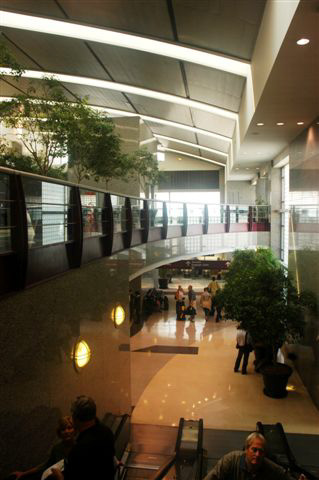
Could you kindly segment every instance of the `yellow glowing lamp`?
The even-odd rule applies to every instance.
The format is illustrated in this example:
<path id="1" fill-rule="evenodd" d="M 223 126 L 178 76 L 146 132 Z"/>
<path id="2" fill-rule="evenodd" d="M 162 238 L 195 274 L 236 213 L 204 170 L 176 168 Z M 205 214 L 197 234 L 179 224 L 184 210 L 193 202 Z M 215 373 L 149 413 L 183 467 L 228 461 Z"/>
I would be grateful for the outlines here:
<path id="1" fill-rule="evenodd" d="M 114 325 L 116 327 L 120 326 L 125 320 L 125 312 L 124 308 L 120 305 L 117 305 L 116 307 L 112 309 L 112 314 L 111 314 Z"/>
<path id="2" fill-rule="evenodd" d="M 73 358 L 76 367 L 81 368 L 82 368 L 88 364 L 90 360 L 91 356 L 91 351 L 87 343 L 83 340 L 77 342 L 74 349 Z"/>

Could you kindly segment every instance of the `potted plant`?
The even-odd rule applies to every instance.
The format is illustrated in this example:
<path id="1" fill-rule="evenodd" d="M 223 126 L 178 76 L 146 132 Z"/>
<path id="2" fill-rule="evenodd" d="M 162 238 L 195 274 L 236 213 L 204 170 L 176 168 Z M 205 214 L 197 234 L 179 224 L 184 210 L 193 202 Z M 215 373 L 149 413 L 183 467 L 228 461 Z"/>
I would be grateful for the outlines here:
<path id="1" fill-rule="evenodd" d="M 241 250 L 234 252 L 233 260 L 225 277 L 225 286 L 220 295 L 219 301 L 223 304 L 226 317 L 230 318 L 239 322 L 240 327 L 251 334 L 256 357 L 255 365 L 257 371 L 261 371 L 264 377 L 265 385 L 264 394 L 278 398 L 285 396 L 288 378 L 292 371 L 290 366 L 277 362 L 277 351 L 286 342 L 293 343 L 302 337 L 304 326 L 304 312 L 303 303 L 294 285 L 285 268 L 273 254 L 270 249 L 258 249 L 256 250 Z"/>
<path id="2" fill-rule="evenodd" d="M 167 289 L 168 287 L 168 283 L 169 283 L 171 279 L 170 270 L 164 267 L 160 267 L 159 270 L 159 278 L 158 280 L 160 289 Z"/>

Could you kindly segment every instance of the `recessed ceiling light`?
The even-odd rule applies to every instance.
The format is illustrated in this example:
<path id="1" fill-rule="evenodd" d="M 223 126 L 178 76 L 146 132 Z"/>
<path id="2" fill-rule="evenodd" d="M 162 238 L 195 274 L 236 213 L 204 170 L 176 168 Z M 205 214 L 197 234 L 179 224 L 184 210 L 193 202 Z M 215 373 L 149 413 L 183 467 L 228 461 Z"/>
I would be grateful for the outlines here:
<path id="1" fill-rule="evenodd" d="M 303 38 L 299 39 L 296 43 L 301 46 L 308 44 L 310 41 L 310 40 L 306 38 Z"/>
<path id="2" fill-rule="evenodd" d="M 260 126 L 264 126 L 264 123 L 260 122 L 259 122 L 255 125 Z"/>
<path id="3" fill-rule="evenodd" d="M 180 157 L 178 157 L 178 160 L 182 161 L 182 158 Z"/>
<path id="4" fill-rule="evenodd" d="M 258 167 L 256 167 L 256 170 L 260 170 L 260 168 Z"/>
<path id="5" fill-rule="evenodd" d="M 297 125 L 304 125 L 304 122 L 300 121 L 301 122 L 297 122 Z"/>
<path id="6" fill-rule="evenodd" d="M 277 126 L 283 126 L 284 124 L 284 122 L 277 122 Z"/>
<path id="7" fill-rule="evenodd" d="M 239 167 L 236 167 L 235 170 L 239 170 Z"/>
<path id="8" fill-rule="evenodd" d="M 244 169 L 248 170 L 251 168 L 247 167 Z"/>

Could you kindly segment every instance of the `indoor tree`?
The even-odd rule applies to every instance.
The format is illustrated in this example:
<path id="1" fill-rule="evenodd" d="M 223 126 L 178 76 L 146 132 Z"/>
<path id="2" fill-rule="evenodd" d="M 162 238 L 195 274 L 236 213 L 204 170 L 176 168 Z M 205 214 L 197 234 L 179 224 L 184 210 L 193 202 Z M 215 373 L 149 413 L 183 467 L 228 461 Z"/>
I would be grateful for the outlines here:
<path id="1" fill-rule="evenodd" d="M 1 157 L 0 161 L 1 165 L 33 172 L 42 175 L 48 175 L 60 177 L 64 175 L 64 168 L 54 167 L 54 160 L 68 156 L 68 166 L 72 169 L 79 183 L 85 179 L 103 180 L 107 186 L 110 179 L 116 178 L 128 181 L 134 178 L 139 182 L 141 188 L 145 191 L 148 185 L 153 185 L 157 183 L 159 174 L 157 161 L 151 153 L 143 149 L 127 154 L 121 153 L 121 140 L 114 130 L 114 122 L 104 113 L 90 107 L 87 102 L 87 98 L 76 97 L 72 102 L 66 97 L 63 85 L 52 77 L 46 77 L 40 80 L 29 82 L 25 92 L 18 95 L 10 101 L 0 102 L 0 118 L 5 126 L 19 131 L 18 138 L 28 152 L 28 156 L 20 155 L 8 150 Z M 18 81 L 23 71 L 12 55 L 4 48 L 0 57 L 1 66 L 10 67 L 14 78 Z"/>
<path id="2" fill-rule="evenodd" d="M 28 152 L 39 174 L 47 176 L 53 165 L 54 160 L 65 156 L 67 152 L 67 140 L 65 126 L 65 121 L 71 116 L 73 109 L 72 104 L 66 101 L 61 87 L 57 81 L 51 78 L 46 78 L 38 82 L 37 88 L 31 81 L 26 93 L 21 94 L 9 101 L 0 102 L 0 117 L 5 126 L 10 128 L 19 130 L 18 138 Z"/>
<path id="3" fill-rule="evenodd" d="M 223 306 L 227 317 L 238 322 L 240 327 L 250 333 L 255 347 L 262 347 L 267 356 L 267 361 L 275 363 L 278 348 L 285 342 L 293 342 L 299 340 L 303 333 L 304 325 L 304 307 L 299 295 L 286 269 L 274 255 L 270 249 L 260 249 L 255 250 L 239 250 L 235 251 L 228 271 L 225 275 L 225 287 L 219 296 L 219 300 Z"/>

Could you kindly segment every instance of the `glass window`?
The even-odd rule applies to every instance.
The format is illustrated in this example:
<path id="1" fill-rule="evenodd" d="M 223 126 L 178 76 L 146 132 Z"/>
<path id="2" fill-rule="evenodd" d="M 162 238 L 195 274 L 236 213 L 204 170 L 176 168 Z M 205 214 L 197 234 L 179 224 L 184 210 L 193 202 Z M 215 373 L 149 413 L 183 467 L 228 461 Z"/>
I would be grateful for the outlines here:
<path id="1" fill-rule="evenodd" d="M 171 201 L 187 203 L 215 204 L 220 204 L 220 191 L 186 191 L 166 192 L 160 191 L 162 192 L 155 192 L 155 198 L 159 200 L 166 201 Z"/>

